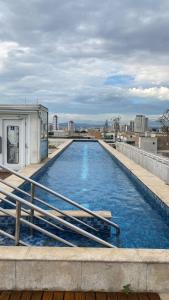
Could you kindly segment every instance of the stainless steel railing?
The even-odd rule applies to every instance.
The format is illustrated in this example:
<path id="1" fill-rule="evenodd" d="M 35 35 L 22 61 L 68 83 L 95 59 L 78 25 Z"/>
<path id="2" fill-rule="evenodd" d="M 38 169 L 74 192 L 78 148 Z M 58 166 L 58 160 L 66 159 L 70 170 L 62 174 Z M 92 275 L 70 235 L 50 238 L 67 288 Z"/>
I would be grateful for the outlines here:
<path id="1" fill-rule="evenodd" d="M 28 245 L 29 244 L 25 244 L 21 239 L 20 241 L 20 224 L 23 223 L 27 225 L 32 228 L 33 228 L 42 233 L 54 239 L 67 245 L 67 246 L 76 247 L 75 245 L 59 237 L 55 234 L 51 233 L 48 231 L 22 218 L 21 217 L 21 204 L 17 199 L 16 206 L 16 213 L 15 215 L 4 209 L 0 207 L 0 211 L 6 215 L 11 217 L 15 218 L 16 222 L 15 225 L 15 236 L 14 241 L 15 239 L 15 245 L 17 246 L 20 244 L 24 245 Z"/>
<path id="2" fill-rule="evenodd" d="M 58 198 L 85 212 L 86 212 L 90 215 L 95 217 L 96 218 L 101 220 L 108 224 L 116 230 L 116 234 L 119 235 L 120 233 L 120 227 L 115 223 L 109 220 L 86 208 L 74 201 L 62 195 L 43 185 L 39 183 L 28 177 L 24 176 L 17 172 L 12 170 L 7 167 L 0 164 L 0 168 L 4 169 L 25 181 L 29 182 L 31 185 L 31 193 L 29 194 L 31 202 L 33 202 L 35 197 L 35 187 L 37 187 Z M 41 199 L 37 198 L 36 199 L 37 201 L 37 199 L 42 201 Z M 32 218 L 33 216 L 33 209 L 32 211 Z M 45 203 L 47 206 L 46 202 Z M 61 210 L 60 211 L 61 213 Z M 63 215 L 63 212 L 62 213 Z M 70 218 L 70 215 L 69 216 Z"/>
<path id="3" fill-rule="evenodd" d="M 44 205 L 50 209 L 51 209 L 66 217 L 68 217 L 72 220 L 75 221 L 80 224 L 86 226 L 86 227 L 95 231 L 98 232 L 98 230 L 93 227 L 94 226 L 89 225 L 86 223 L 73 216 L 72 216 L 69 214 L 59 209 L 52 205 L 47 203 L 39 198 L 34 196 L 34 197 L 35 198 L 31 199 L 31 203 L 34 199 L 35 200 Z M 21 193 L 26 196 L 30 197 L 30 194 L 27 192 L 17 187 L 14 187 L 13 185 L 6 182 L 3 181 L 5 180 L 0 179 L 0 182 L 5 185 Z"/>
<path id="4" fill-rule="evenodd" d="M 15 214 L 13 214 L 7 210 L 0 207 L 0 211 L 9 216 L 14 217 L 16 221 L 15 226 L 15 245 L 19 245 L 22 241 L 20 243 L 20 224 L 23 223 L 28 226 L 41 232 L 50 237 L 67 245 L 68 246 L 72 247 L 76 247 L 77 246 L 68 241 L 34 224 L 30 221 L 25 220 L 22 216 L 21 211 L 23 209 L 22 206 L 23 205 L 27 207 L 31 210 L 36 211 L 42 215 L 43 216 L 47 217 L 68 228 L 72 230 L 72 231 L 84 236 L 100 244 L 110 248 L 115 248 L 115 246 L 92 234 L 74 225 L 67 221 L 62 219 L 59 217 L 54 215 L 50 212 L 39 207 L 22 198 L 4 190 L 4 189 L 0 188 L 0 194 L 4 195 L 16 202 L 15 203 L 5 198 L 1 198 L 1 200 L 11 204 L 13 203 L 13 205 L 16 209 Z"/>

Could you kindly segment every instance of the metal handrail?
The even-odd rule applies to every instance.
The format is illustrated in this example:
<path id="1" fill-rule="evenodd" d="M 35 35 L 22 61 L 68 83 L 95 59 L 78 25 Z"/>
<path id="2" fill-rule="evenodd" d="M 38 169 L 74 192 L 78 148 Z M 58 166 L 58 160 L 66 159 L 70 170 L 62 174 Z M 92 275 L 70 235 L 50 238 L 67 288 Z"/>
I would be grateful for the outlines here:
<path id="1" fill-rule="evenodd" d="M 69 214 L 61 210 L 50 204 L 49 204 L 37 197 L 34 197 L 34 201 L 35 200 L 41 203 L 42 204 L 46 205 L 47 207 L 57 212 L 66 217 L 68 217 L 74 221 L 76 221 L 76 222 L 81 224 L 97 232 L 99 231 L 93 227 L 94 226 L 89 225 L 86 223 L 73 216 L 72 216 Z M 30 197 L 30 194 L 27 192 L 4 181 L 5 180 L 0 179 L 0 182 L 5 185 L 19 192 L 24 194 L 25 195 Z"/>
<path id="2" fill-rule="evenodd" d="M 12 235 L 6 232 L 1 229 L 0 230 L 0 234 L 6 237 L 15 241 L 15 237 Z M 26 243 L 21 240 L 19 240 L 19 244 L 24 246 L 28 246 L 30 245 Z"/>
<path id="3" fill-rule="evenodd" d="M 67 245 L 68 246 L 75 247 L 77 246 L 69 242 L 64 239 L 57 236 L 57 235 L 50 232 L 24 219 L 20 217 L 19 222 L 21 222 L 31 227 L 32 228 L 33 228 L 42 233 L 50 237 Z M 17 216 L 13 215 L 14 214 L 12 214 L 8 211 L 7 211 L 4 209 L 0 207 L 0 211 L 7 215 L 11 217 L 14 217 L 17 221 Z M 18 227 L 16 226 L 17 238 L 15 239 L 16 243 L 16 246 L 20 243 L 18 238 L 20 234 L 20 232 L 18 231 L 20 231 Z M 16 209 L 16 215 L 17 215 L 17 207 Z M 4 201 L 6 200 L 4 199 L 3 199 Z"/>
<path id="4" fill-rule="evenodd" d="M 3 231 L 5 230 L 0 229 L 0 234 L 6 237 L 15 241 L 16 243 L 16 237 L 15 237 L 7 232 Z M 28 246 L 30 245 L 26 243 L 19 239 L 18 239 L 17 243 L 24 246 Z M 4 209 L 0 208 L 0 211 L 4 213 L 5 215 L 9 216 L 9 212 L 5 210 L 3 212 L 2 210 Z"/>
<path id="5" fill-rule="evenodd" d="M 2 194 L 9 197 L 19 203 L 20 203 L 20 207 L 22 204 L 28 206 L 29 208 L 34 210 L 40 213 L 46 217 L 48 217 L 60 223 L 66 227 L 88 238 L 97 242 L 98 243 L 110 248 L 115 248 L 115 246 L 90 233 L 62 219 L 39 207 L 34 204 L 31 203 L 24 199 L 9 192 L 4 191 L 1 187 L 0 190 L 0 194 Z M 55 236 L 55 240 L 56 238 L 59 240 L 67 244 L 69 243 L 69 246 L 74 247 L 76 246 L 67 241 L 60 238 L 47 231 L 45 231 L 49 234 Z M 35 225 L 27 221 L 22 218 L 20 218 L 20 221 L 30 226 L 31 227 L 36 229 L 37 227 L 37 225 Z M 39 227 L 41 230 L 41 232 L 45 230 Z M 5 197 L 2 201 L 6 201 Z M 17 211 L 16 214 L 17 216 Z"/>
<path id="6" fill-rule="evenodd" d="M 53 223 L 52 223 L 49 221 L 37 215 L 34 215 L 34 217 L 46 223 L 51 226 L 56 228 L 57 229 L 62 230 L 60 231 L 64 231 L 64 229 L 57 225 Z M 12 206 L 14 206 L 16 209 L 16 205 L 15 203 L 8 200 L 9 199 L 4 199 L 0 198 L 0 200 L 4 201 Z M 22 211 L 29 215 L 31 215 L 31 212 L 23 208 L 21 208 Z"/>
<path id="7" fill-rule="evenodd" d="M 12 170 L 5 166 L 1 164 L 0 163 L 0 168 L 2 168 L 6 170 L 20 178 L 24 180 L 29 182 L 34 185 L 57 197 L 70 204 L 80 209 L 97 218 L 103 221 L 108 224 L 112 227 L 116 229 L 116 234 L 119 235 L 120 233 L 120 227 L 115 223 L 105 218 L 90 210 L 82 206 L 76 202 L 58 193 L 43 185 L 35 181 L 28 177 L 22 175 L 17 172 Z"/>

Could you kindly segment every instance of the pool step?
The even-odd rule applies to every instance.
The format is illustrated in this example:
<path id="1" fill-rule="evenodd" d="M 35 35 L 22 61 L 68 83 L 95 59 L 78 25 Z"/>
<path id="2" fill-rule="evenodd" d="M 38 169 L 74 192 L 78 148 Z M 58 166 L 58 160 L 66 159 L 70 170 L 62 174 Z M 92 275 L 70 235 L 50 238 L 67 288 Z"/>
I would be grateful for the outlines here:
<path id="1" fill-rule="evenodd" d="M 78 211 L 68 210 L 64 212 L 70 215 L 68 216 L 73 216 L 89 225 L 93 226 L 98 231 L 100 235 L 110 236 L 111 232 L 111 226 L 103 221 L 99 219 L 94 217 L 83 211 Z M 8 216 L 2 212 L 0 212 L 0 226 L 14 226 L 15 224 L 15 218 Z M 43 216 L 43 215 L 37 212 L 35 212 L 34 224 L 41 226 L 47 229 L 54 230 L 54 228 L 50 228 L 50 224 L 45 223 L 41 220 L 37 219 L 36 216 L 44 217 Z M 94 212 L 98 214 L 97 215 L 101 216 L 108 220 L 112 220 L 112 215 L 110 211 L 96 211 Z M 59 213 L 55 211 L 51 210 L 49 210 L 49 212 L 58 217 L 62 218 L 70 223 L 71 219 L 69 217 L 65 217 Z M 10 212 L 14 217 L 16 213 L 16 211 L 12 209 L 8 210 L 7 209 L 4 211 Z M 29 217 L 26 213 L 22 211 L 20 215 L 26 219 L 30 218 Z M 69 231 L 68 229 L 64 228 L 64 226 L 59 225 L 60 227 L 65 229 L 65 230 Z M 80 225 L 79 226 L 80 228 L 84 228 L 86 226 Z M 76 221 L 74 221 L 75 226 L 76 225 Z M 50 221 L 50 219 L 44 218 L 46 219 Z M 57 231 L 56 228 L 55 231 Z"/>

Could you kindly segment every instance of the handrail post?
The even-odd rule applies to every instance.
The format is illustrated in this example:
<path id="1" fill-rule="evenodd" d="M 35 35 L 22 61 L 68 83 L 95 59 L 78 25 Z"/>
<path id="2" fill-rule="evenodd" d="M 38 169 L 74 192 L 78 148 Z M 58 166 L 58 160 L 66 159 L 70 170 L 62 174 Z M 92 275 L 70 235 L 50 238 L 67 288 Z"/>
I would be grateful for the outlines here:
<path id="1" fill-rule="evenodd" d="M 18 246 L 19 245 L 20 235 L 20 225 L 21 209 L 21 203 L 18 201 L 16 201 L 16 217 L 15 232 L 15 246 Z"/>
<path id="2" fill-rule="evenodd" d="M 30 197 L 30 203 L 32 203 L 33 205 L 35 194 L 35 186 L 32 182 L 31 184 Z M 34 209 L 31 209 L 30 216 L 30 222 L 33 223 L 34 217 Z M 31 236 L 33 234 L 33 230 L 31 227 L 30 231 L 31 229 Z"/>
<path id="3" fill-rule="evenodd" d="M 92 234 L 65 220 L 47 211 L 35 205 L 30 203 L 26 200 L 22 198 L 4 190 L 0 187 L 0 194 L 6 195 L 7 196 L 15 200 L 15 201 L 27 206 L 48 218 L 48 217 L 62 224 L 68 228 L 79 234 L 80 234 L 103 245 L 110 248 L 115 248 L 115 246 L 104 240 L 103 240 L 95 235 Z M 67 244 L 67 245 L 72 246 L 74 247 L 75 245 L 53 234 L 49 231 L 45 230 L 42 228 L 25 220 L 24 218 L 16 218 L 18 219 L 18 223 L 19 225 L 19 221 L 30 226 L 31 227 L 37 229 L 41 232 L 45 233 L 47 235 Z M 16 241 L 20 242 L 19 238 L 20 228 L 19 226 L 16 226 Z M 10 201 L 9 201 L 5 198 L 4 197 L 3 201 L 11 202 L 15 207 L 17 205 Z M 13 216 L 13 215 L 8 212 L 7 214 Z M 0 211 L 3 211 L 2 207 L 1 209 L 0 207 Z M 18 215 L 19 217 L 19 212 L 20 210 L 18 209 Z"/>

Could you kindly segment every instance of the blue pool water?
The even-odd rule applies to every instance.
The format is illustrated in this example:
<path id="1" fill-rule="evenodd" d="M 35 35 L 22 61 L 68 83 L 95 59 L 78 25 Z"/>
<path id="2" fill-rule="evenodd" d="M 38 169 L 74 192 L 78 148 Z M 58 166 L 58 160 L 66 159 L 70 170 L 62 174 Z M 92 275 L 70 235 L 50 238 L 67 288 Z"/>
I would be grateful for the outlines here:
<path id="1" fill-rule="evenodd" d="M 107 210 L 112 212 L 113 221 L 119 224 L 121 230 L 121 234 L 118 238 L 113 234 L 106 239 L 119 247 L 132 248 L 169 248 L 169 228 L 166 223 L 164 218 L 160 214 L 157 209 L 151 207 L 148 194 L 144 194 L 140 192 L 139 187 L 124 171 L 117 163 L 114 158 L 107 153 L 97 142 L 74 142 L 49 166 L 44 169 L 36 178 L 39 182 L 64 195 L 76 201 L 82 205 L 92 210 Z M 60 200 L 57 200 L 41 191 L 38 191 L 38 196 L 50 203 L 64 210 L 76 209 Z M 84 244 L 88 246 L 89 244 Z"/>

